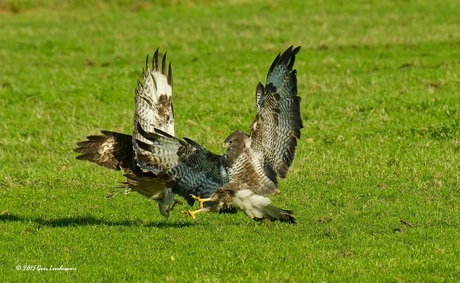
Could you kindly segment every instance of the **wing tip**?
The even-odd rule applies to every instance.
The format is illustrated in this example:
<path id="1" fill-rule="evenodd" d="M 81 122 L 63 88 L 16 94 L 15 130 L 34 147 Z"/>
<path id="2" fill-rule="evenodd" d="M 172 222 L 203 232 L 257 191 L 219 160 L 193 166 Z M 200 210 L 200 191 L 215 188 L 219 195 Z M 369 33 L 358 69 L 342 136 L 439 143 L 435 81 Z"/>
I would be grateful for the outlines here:
<path id="1" fill-rule="evenodd" d="M 167 61 L 167 52 L 164 53 L 161 60 L 161 71 L 160 68 L 160 61 L 159 57 L 160 49 L 159 46 L 155 51 L 152 57 L 152 70 L 155 71 L 159 72 L 165 76 L 166 76 L 168 84 L 172 87 L 173 79 L 171 63 Z M 149 73 L 149 55 L 147 55 L 146 60 L 146 70 L 148 70 L 144 73 L 143 71 L 144 76 Z"/>
<path id="2" fill-rule="evenodd" d="M 292 45 L 286 49 L 283 53 L 279 53 L 278 55 L 273 62 L 269 69 L 269 73 L 270 73 L 279 65 L 287 65 L 291 71 L 295 61 L 295 56 L 297 55 L 301 48 L 301 46 L 298 46 L 294 48 L 294 45 Z"/>
<path id="3" fill-rule="evenodd" d="M 157 48 L 154 53 L 153 57 L 152 58 L 152 68 L 154 71 L 158 71 L 158 60 L 159 48 Z"/>

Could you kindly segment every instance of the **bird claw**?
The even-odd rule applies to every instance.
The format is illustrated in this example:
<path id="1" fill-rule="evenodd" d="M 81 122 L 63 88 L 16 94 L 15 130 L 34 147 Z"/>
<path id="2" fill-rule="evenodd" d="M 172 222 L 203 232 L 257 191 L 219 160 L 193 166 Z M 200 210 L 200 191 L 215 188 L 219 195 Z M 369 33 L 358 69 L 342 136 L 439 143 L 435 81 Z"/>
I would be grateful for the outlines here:
<path id="1" fill-rule="evenodd" d="M 193 218 L 191 219 L 196 219 L 196 216 L 197 212 L 195 211 L 188 210 L 186 211 L 182 211 L 182 213 L 189 217 Z"/>
<path id="2" fill-rule="evenodd" d="M 211 199 L 209 198 L 203 199 L 199 197 L 192 194 L 190 195 L 195 201 L 199 202 L 199 206 L 200 208 L 194 211 L 189 210 L 185 211 L 182 211 L 182 213 L 189 217 L 193 218 L 191 219 L 196 219 L 196 214 L 200 213 L 201 212 L 207 211 L 207 210 L 203 208 L 203 206 L 204 202 L 211 201 Z"/>
<path id="3" fill-rule="evenodd" d="M 199 197 L 192 194 L 191 196 L 195 201 L 199 202 L 199 205 L 200 209 L 204 207 L 204 202 L 210 201 L 210 199 L 209 198 L 203 199 Z"/>

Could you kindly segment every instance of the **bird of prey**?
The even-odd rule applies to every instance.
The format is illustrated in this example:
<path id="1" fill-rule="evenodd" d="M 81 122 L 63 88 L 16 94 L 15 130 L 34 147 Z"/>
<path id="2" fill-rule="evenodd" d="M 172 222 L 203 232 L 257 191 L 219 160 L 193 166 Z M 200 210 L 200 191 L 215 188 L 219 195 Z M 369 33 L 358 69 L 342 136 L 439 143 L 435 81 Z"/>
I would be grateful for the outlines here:
<path id="1" fill-rule="evenodd" d="M 160 130 L 150 132 L 144 129 L 142 125 L 138 123 L 138 132 L 150 142 L 145 144 L 144 140 L 136 140 L 137 148 L 143 151 L 137 154 L 138 165 L 146 171 L 157 172 L 166 162 L 169 168 L 163 169 L 156 175 L 164 180 L 172 192 L 183 196 L 191 206 L 196 199 L 200 204 L 200 209 L 193 211 L 188 210 L 188 215 L 195 219 L 197 213 L 206 212 L 233 212 L 241 210 L 254 220 L 278 220 L 283 222 L 296 223 L 292 211 L 278 208 L 272 205 L 268 196 L 278 192 L 278 178 L 285 178 L 293 161 L 298 140 L 303 126 L 300 111 L 300 98 L 297 94 L 297 86 L 296 71 L 293 67 L 296 55 L 301 48 L 292 46 L 277 56 L 269 69 L 265 86 L 260 81 L 256 88 L 256 116 L 250 127 L 250 134 L 237 130 L 225 139 L 224 144 L 227 149 L 224 155 L 214 154 L 190 139 L 179 140 L 172 135 Z"/>
<path id="2" fill-rule="evenodd" d="M 142 83 L 138 80 L 134 98 L 135 111 L 133 124 L 134 128 L 132 135 L 103 130 L 101 135 L 88 136 L 86 141 L 78 142 L 78 147 L 74 151 L 81 154 L 75 158 L 82 160 L 86 160 L 114 170 L 123 170 L 126 178 L 126 192 L 135 191 L 158 203 L 161 214 L 167 218 L 170 211 L 177 202 L 170 188 L 166 187 L 164 181 L 156 177 L 165 167 L 158 166 L 157 170 L 143 171 L 138 165 L 136 159 L 136 153 L 142 154 L 143 150 L 139 148 L 135 149 L 135 139 L 150 144 L 149 140 L 140 135 L 137 129 L 138 124 L 148 131 L 154 132 L 158 129 L 174 136 L 174 113 L 171 99 L 173 87 L 173 79 L 171 65 L 166 65 L 166 52 L 159 64 L 159 49 L 157 49 L 153 56 L 150 69 L 148 55 L 146 59 L 146 66 L 143 72 L 143 78 Z"/>

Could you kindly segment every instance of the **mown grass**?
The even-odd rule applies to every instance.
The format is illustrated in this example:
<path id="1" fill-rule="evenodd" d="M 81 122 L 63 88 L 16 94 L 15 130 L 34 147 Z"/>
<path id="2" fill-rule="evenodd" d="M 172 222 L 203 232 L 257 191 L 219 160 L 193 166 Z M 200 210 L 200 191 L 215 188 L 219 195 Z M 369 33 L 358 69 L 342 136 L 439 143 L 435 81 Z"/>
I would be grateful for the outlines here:
<path id="1" fill-rule="evenodd" d="M 92 1 L 82 4 L 77 1 L 4 1 L 0 3 L 0 108 L 0 220 L 1 281 L 76 281 L 227 282 L 458 281 L 460 276 L 459 247 L 460 64 L 459 8 L 456 1 L 383 1 L 379 2 L 359 1 L 281 1 L 269 4 L 264 1 L 150 1 Z M 274 56 L 292 44 L 303 45 L 296 64 L 305 127 L 291 174 L 281 184 L 281 194 L 273 197 L 275 205 L 294 210 L 299 225 L 255 223 L 243 215 L 201 215 L 197 221 L 188 220 L 176 210 L 168 220 L 164 220 L 153 203 L 137 195 L 104 198 L 123 178 L 120 173 L 75 160 L 73 150 L 76 142 L 103 129 L 130 132 L 132 127 L 133 91 L 144 63 L 144 56 L 159 47 L 168 54 L 173 66 L 175 85 L 176 134 L 192 138 L 219 153 L 222 139 L 234 129 L 247 130 L 254 116 L 253 95 L 257 81 L 263 80 Z M 74 267 L 77 271 L 15 271 L 17 265 Z"/>

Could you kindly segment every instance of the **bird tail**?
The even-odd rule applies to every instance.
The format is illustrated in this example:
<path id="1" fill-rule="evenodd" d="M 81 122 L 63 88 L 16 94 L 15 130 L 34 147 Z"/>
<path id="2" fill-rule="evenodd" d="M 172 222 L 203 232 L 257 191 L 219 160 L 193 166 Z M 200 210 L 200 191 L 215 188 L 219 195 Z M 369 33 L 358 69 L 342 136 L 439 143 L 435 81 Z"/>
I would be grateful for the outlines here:
<path id="1" fill-rule="evenodd" d="M 131 135 L 108 131 L 102 131 L 102 135 L 96 135 L 88 136 L 86 141 L 77 142 L 78 148 L 74 148 L 74 152 L 81 154 L 75 158 L 81 160 L 86 160 L 114 170 L 123 170 L 136 168 L 133 162 L 132 139 Z"/>
<path id="2" fill-rule="evenodd" d="M 254 218 L 254 220 L 259 221 L 259 220 L 268 219 L 272 221 L 276 221 L 285 222 L 293 224 L 296 224 L 296 220 L 293 215 L 293 211 L 289 210 L 286 210 L 270 205 L 267 206 L 262 208 L 262 210 L 264 217 L 261 219 Z"/>
<path id="3" fill-rule="evenodd" d="M 262 221 L 265 219 L 272 221 L 277 221 L 286 222 L 294 224 L 297 223 L 295 219 L 292 211 L 288 210 L 281 209 L 271 205 L 271 201 L 268 197 L 256 194 L 249 189 L 243 189 L 236 192 L 235 204 L 242 210 L 250 217 L 256 221 Z"/>

